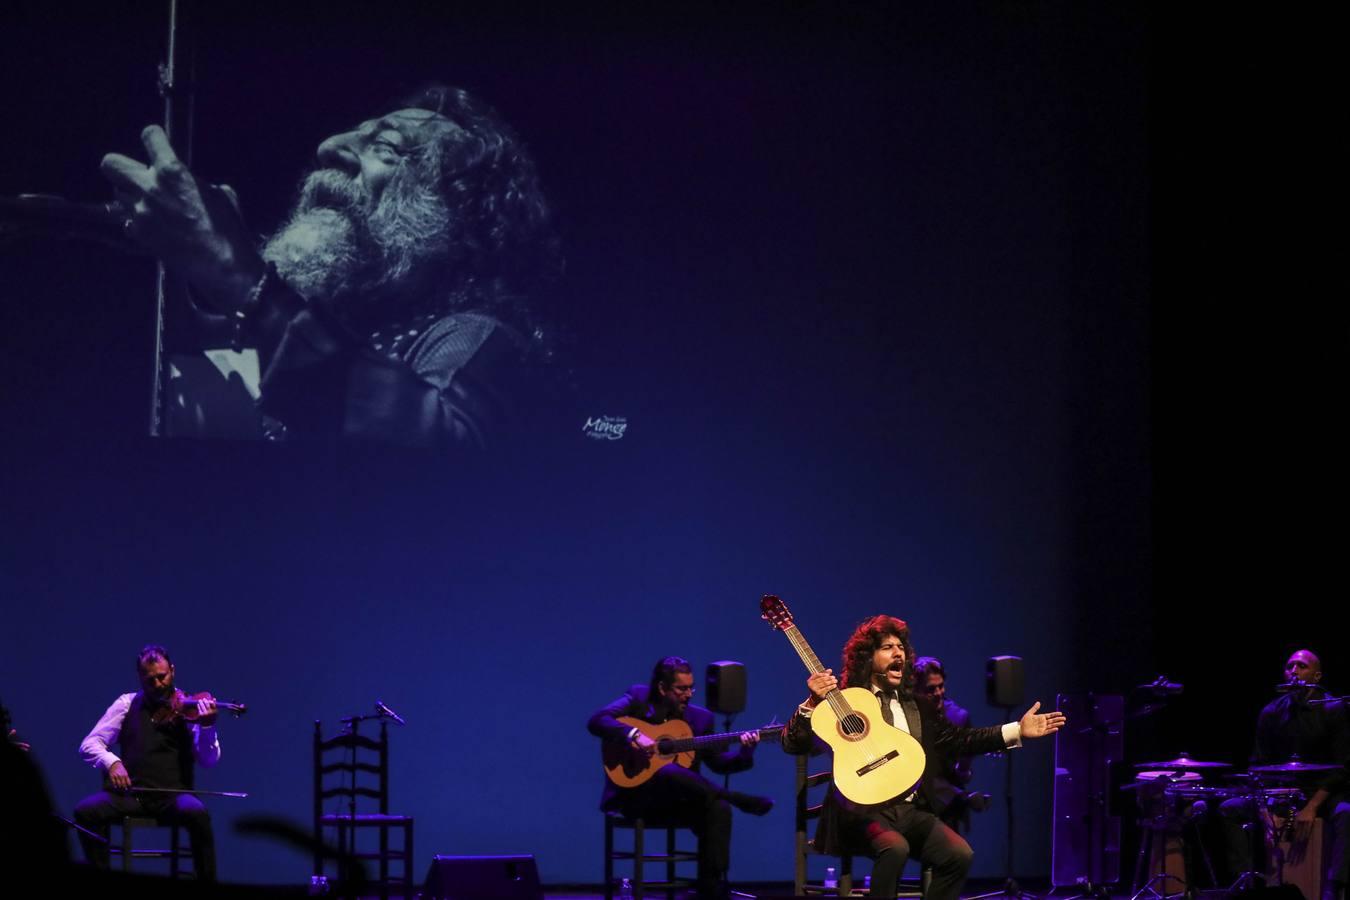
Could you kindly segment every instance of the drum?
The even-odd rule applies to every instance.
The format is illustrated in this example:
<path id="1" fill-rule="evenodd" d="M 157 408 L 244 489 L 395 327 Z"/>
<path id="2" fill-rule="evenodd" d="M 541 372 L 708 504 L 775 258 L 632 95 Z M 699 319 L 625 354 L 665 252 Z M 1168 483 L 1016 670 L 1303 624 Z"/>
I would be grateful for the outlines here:
<path id="1" fill-rule="evenodd" d="M 1239 789 L 1227 786 L 1219 786 L 1199 784 L 1184 783 L 1174 784 L 1166 788 L 1165 794 L 1177 801 L 1190 801 L 1203 800 L 1207 802 L 1219 803 L 1233 797 L 1242 796 L 1243 792 Z"/>
<path id="2" fill-rule="evenodd" d="M 1197 888 L 1218 886 L 1213 865 L 1213 838 L 1202 827 L 1218 810 L 1220 804 L 1237 793 L 1231 788 L 1204 784 L 1197 773 L 1187 773 L 1180 777 L 1170 772 L 1142 772 L 1137 782 L 1142 782 L 1135 792 L 1141 811 L 1141 864 L 1146 860 L 1148 875 L 1159 891 L 1168 895 Z"/>
<path id="3" fill-rule="evenodd" d="M 1261 806 L 1273 816 L 1284 818 L 1291 817 L 1307 803 L 1307 794 L 1301 789 L 1294 787 L 1261 787 L 1254 792 Z"/>
<path id="4" fill-rule="evenodd" d="M 1306 898 L 1317 898 L 1321 897 L 1325 841 L 1323 819 L 1319 817 L 1313 823 L 1308 838 L 1302 842 L 1292 842 L 1291 829 L 1285 828 L 1286 820 L 1278 816 L 1271 816 L 1274 832 L 1268 845 L 1268 876 L 1272 883 L 1297 886 Z"/>
<path id="5" fill-rule="evenodd" d="M 1133 792 L 1141 814 L 1147 819 L 1159 819 L 1170 816 L 1173 807 L 1166 793 L 1176 785 L 1199 785 L 1203 779 L 1198 773 L 1161 770 L 1138 771 L 1133 783 L 1126 787 Z"/>

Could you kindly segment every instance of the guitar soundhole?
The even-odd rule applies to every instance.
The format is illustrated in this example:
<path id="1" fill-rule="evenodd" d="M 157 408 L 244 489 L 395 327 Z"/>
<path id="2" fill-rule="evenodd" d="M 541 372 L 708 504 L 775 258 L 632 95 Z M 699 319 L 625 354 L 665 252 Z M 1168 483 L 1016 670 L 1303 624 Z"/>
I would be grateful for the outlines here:
<path id="1" fill-rule="evenodd" d="M 865 718 L 855 712 L 847 715 L 839 721 L 839 729 L 841 733 L 845 738 L 856 739 L 863 736 L 867 730 L 867 722 Z"/>

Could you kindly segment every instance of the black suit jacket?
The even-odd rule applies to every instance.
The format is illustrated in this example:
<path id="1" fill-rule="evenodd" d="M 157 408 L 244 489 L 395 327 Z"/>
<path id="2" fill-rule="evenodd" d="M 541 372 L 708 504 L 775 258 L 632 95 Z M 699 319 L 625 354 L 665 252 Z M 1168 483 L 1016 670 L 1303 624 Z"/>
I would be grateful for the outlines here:
<path id="1" fill-rule="evenodd" d="M 588 731 L 604 740 L 626 743 L 630 727 L 618 721 L 619 717 L 631 717 L 655 724 L 661 724 L 667 720 L 661 707 L 649 702 L 649 687 L 645 685 L 633 685 L 621 696 L 594 713 L 587 723 Z M 697 750 L 691 769 L 698 770 L 703 763 L 718 774 L 729 774 L 750 768 L 753 764 L 753 747 L 745 747 L 738 742 L 721 752 L 708 748 Z M 683 718 L 695 737 L 714 733 L 715 715 L 705 708 L 690 704 L 686 708 Z M 611 800 L 623 791 L 605 777 L 601 805 L 601 809 L 608 809 Z"/>
<path id="2" fill-rule="evenodd" d="M 918 785 L 914 805 L 930 811 L 940 808 L 934 792 L 934 778 L 945 759 L 982 753 L 996 752 L 1006 748 L 1000 726 L 976 727 L 956 725 L 910 697 L 902 702 L 910 734 L 919 741 L 925 753 L 925 768 Z M 866 843 L 858 840 L 861 827 L 876 811 L 904 801 L 898 798 L 876 806 L 862 806 L 843 797 L 832 785 L 823 805 L 814 844 L 820 852 L 834 855 L 870 853 Z M 785 729 L 783 744 L 785 751 L 796 754 L 812 752 L 816 741 L 808 719 L 798 712 L 793 715 Z"/>

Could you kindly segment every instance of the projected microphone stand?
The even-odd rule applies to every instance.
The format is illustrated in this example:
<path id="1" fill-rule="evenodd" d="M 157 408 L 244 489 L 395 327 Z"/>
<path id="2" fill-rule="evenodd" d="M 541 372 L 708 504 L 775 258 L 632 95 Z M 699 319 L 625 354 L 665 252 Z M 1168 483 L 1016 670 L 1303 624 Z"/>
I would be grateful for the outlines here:
<path id="1" fill-rule="evenodd" d="M 984 900 L 997 897 L 1028 898 L 1026 900 L 1038 900 L 1037 896 L 1022 889 L 1013 876 L 1015 829 L 1013 783 L 1013 755 L 1010 749 L 1005 749 L 1003 753 L 1005 760 L 1005 769 L 1004 788 L 1005 792 L 1007 836 L 1005 851 L 1005 879 L 1003 887 L 999 890 L 966 898 L 966 900 Z M 1005 721 L 1014 721 L 1013 716 L 1015 707 L 1004 706 Z"/>
<path id="2" fill-rule="evenodd" d="M 178 51 L 184 28 L 181 20 L 178 0 L 169 0 L 165 59 L 158 64 L 157 77 L 158 90 L 163 101 L 165 135 L 171 143 L 181 135 L 183 148 L 182 159 L 190 168 L 192 162 L 192 126 L 195 100 L 190 77 L 185 85 L 179 78 Z M 168 272 L 163 261 L 158 261 L 156 271 L 156 279 L 153 363 L 148 432 L 151 437 L 163 436 L 164 431 L 164 395 L 165 361 L 164 335 L 167 300 L 170 287 Z M 176 108 L 175 99 L 186 101 Z M 195 39 L 191 45 L 195 55 Z M 195 66 L 189 66 L 190 73 Z"/>

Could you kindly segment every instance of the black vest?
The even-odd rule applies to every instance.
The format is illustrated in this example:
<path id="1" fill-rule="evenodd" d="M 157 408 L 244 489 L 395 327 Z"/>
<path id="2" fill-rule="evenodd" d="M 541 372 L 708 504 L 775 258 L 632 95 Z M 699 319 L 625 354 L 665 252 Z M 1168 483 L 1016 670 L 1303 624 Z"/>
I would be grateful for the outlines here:
<path id="1" fill-rule="evenodd" d="M 192 734 L 188 725 L 181 717 L 171 724 L 162 725 L 152 722 L 150 707 L 146 704 L 143 692 L 138 692 L 134 697 L 122 725 L 119 740 L 120 756 L 134 784 L 141 787 L 188 789 L 193 788 L 194 760 Z"/>

